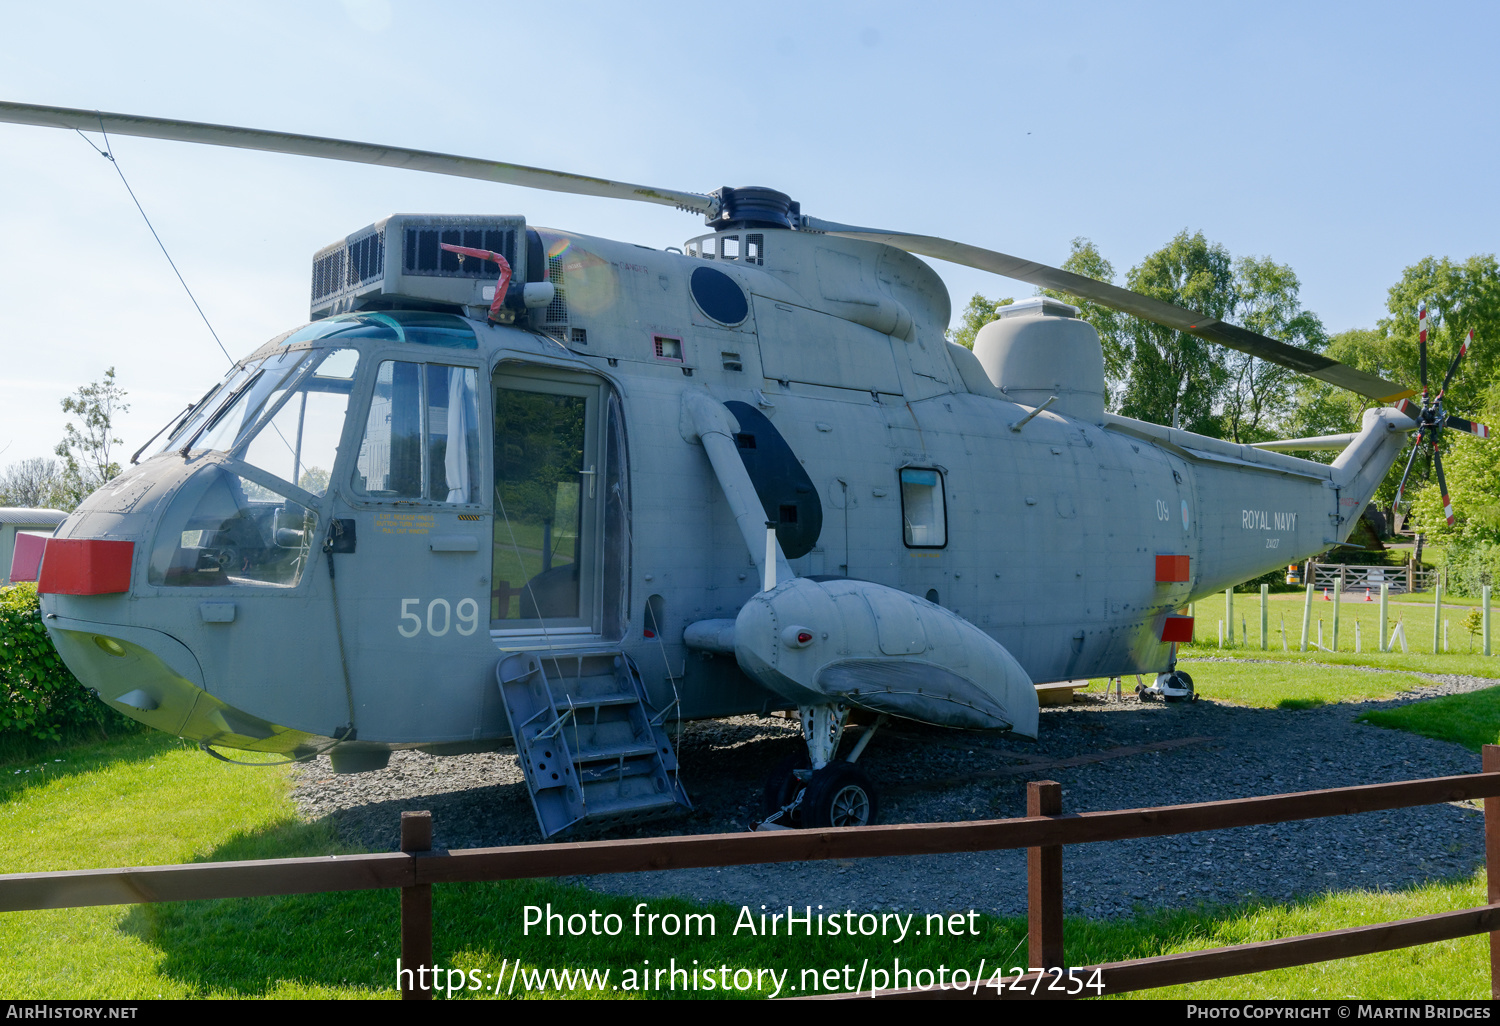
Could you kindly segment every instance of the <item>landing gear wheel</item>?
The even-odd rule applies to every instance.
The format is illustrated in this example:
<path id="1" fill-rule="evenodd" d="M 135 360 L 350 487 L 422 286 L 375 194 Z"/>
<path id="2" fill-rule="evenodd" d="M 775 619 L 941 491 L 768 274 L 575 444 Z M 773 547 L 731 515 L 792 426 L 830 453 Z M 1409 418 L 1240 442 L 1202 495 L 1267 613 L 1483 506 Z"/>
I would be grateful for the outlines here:
<path id="1" fill-rule="evenodd" d="M 831 763 L 813 774 L 801 805 L 802 819 L 805 826 L 814 828 L 870 825 L 876 821 L 878 813 L 878 797 L 869 779 L 857 765 L 842 761 Z"/>
<path id="2" fill-rule="evenodd" d="M 1196 701 L 1196 696 L 1192 679 L 1190 675 L 1182 671 L 1174 671 L 1164 683 L 1163 694 L 1165 701 L 1171 702 L 1188 701 Z"/>
<path id="3" fill-rule="evenodd" d="M 789 805 L 805 785 L 802 779 L 794 775 L 797 770 L 806 770 L 811 766 L 808 754 L 804 751 L 783 760 L 775 767 L 767 778 L 763 792 L 762 813 L 765 818 L 774 815 Z M 781 819 L 782 825 L 792 827 L 800 825 L 802 807 Z"/>

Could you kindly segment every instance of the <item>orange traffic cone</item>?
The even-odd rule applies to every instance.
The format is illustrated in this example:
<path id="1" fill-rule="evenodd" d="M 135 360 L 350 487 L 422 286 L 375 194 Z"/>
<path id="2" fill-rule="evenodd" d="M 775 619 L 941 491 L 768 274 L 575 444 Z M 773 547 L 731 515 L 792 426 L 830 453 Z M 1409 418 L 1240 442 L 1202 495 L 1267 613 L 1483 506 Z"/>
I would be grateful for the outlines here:
<path id="1" fill-rule="evenodd" d="M 1332 601 L 1329 593 L 1329 589 L 1325 588 L 1323 594 L 1323 601 Z"/>
<path id="2" fill-rule="evenodd" d="M 1365 602 L 1368 603 L 1373 602 L 1372 594 L 1371 589 L 1367 587 Z"/>

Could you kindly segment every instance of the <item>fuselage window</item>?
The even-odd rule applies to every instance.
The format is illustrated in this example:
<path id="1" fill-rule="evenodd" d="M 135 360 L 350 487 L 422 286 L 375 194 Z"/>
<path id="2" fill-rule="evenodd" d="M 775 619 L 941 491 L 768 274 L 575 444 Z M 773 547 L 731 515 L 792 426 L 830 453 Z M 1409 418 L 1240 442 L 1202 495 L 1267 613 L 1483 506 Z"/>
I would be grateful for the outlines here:
<path id="1" fill-rule="evenodd" d="M 937 469 L 901 468 L 900 473 L 904 542 L 908 548 L 941 548 L 946 546 L 946 513 L 942 475 Z"/>

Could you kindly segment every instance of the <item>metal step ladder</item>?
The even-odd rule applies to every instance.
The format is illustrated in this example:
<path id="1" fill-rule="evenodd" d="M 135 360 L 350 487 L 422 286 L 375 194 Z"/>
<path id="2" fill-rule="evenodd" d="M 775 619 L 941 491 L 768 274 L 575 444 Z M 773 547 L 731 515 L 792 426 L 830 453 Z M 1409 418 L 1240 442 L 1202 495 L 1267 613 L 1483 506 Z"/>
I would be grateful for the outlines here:
<path id="1" fill-rule="evenodd" d="M 576 652 L 516 653 L 499 661 L 495 675 L 543 837 L 549 837 L 578 823 L 642 818 L 677 806 L 693 808 L 678 779 L 678 763 L 663 723 L 672 708 L 659 712 L 650 707 L 638 669 L 624 652 L 591 650 Z"/>

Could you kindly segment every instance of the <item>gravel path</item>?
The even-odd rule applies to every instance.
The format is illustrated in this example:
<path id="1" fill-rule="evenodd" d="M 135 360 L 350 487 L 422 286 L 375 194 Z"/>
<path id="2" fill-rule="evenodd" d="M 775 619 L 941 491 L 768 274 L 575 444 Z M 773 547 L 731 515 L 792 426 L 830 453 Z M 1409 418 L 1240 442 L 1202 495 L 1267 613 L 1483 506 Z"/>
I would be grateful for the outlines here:
<path id="1" fill-rule="evenodd" d="M 881 791 L 881 821 L 889 824 L 1023 816 L 1026 780 L 1060 780 L 1067 812 L 1141 807 L 1473 772 L 1479 770 L 1479 756 L 1456 745 L 1353 722 L 1363 712 L 1497 684 L 1485 678 L 1421 675 L 1425 686 L 1389 701 L 1346 703 L 1299 711 L 1251 709 L 1207 701 L 1172 705 L 1091 698 L 1069 707 L 1043 708 L 1037 743 L 900 724 L 881 730 L 860 761 Z M 1236 902 L 1252 895 L 1277 900 L 1344 887 L 1395 888 L 1421 880 L 1467 874 L 1483 862 L 1482 816 L 1476 807 L 1445 805 L 1140 841 L 1073 846 L 1064 854 L 1067 912 L 1099 917 L 1128 913 L 1133 908 Z M 575 881 L 602 890 L 651 896 L 672 894 L 738 904 L 927 912 L 969 908 L 1000 915 L 1025 914 L 1024 851 L 820 862 L 600 876 Z M 336 777 L 324 759 L 300 768 L 293 796 L 307 819 L 332 816 L 342 837 L 375 850 L 394 849 L 401 810 L 431 809 L 438 846 L 449 848 L 536 843 L 540 836 L 513 751 L 457 757 L 396 753 L 385 771 Z M 741 831 L 755 822 L 765 775 L 802 745 L 796 723 L 777 718 L 741 717 L 687 725 L 679 747 L 683 779 L 696 805 L 694 812 L 624 831 L 584 830 L 568 839 Z"/>

